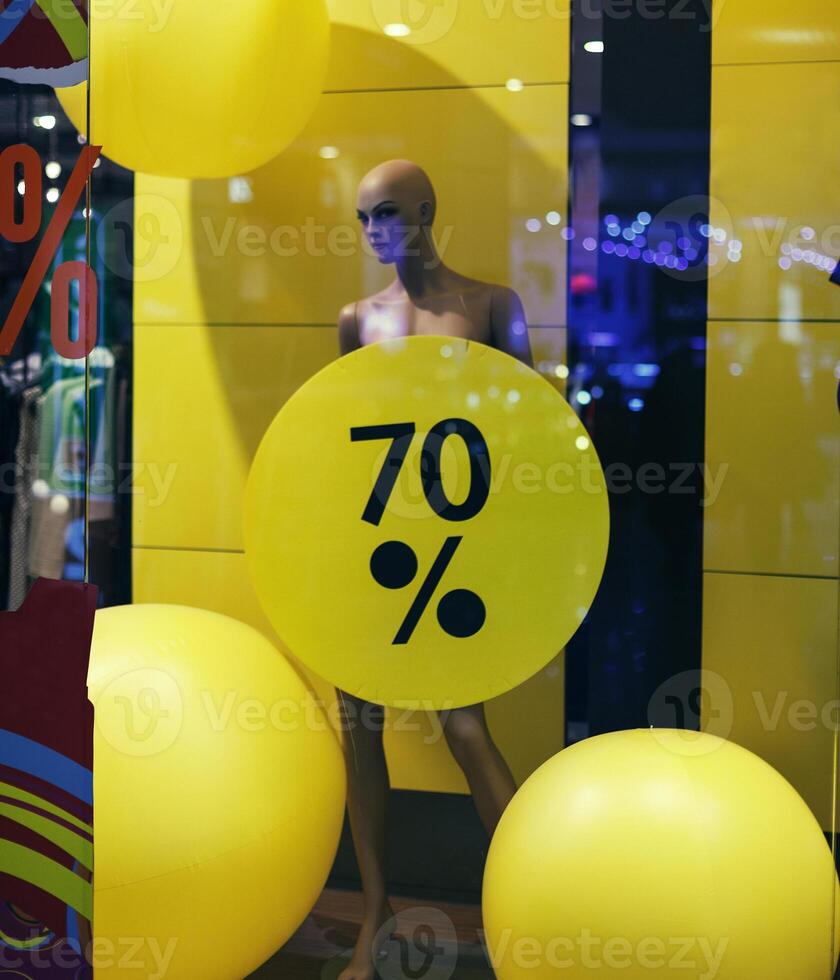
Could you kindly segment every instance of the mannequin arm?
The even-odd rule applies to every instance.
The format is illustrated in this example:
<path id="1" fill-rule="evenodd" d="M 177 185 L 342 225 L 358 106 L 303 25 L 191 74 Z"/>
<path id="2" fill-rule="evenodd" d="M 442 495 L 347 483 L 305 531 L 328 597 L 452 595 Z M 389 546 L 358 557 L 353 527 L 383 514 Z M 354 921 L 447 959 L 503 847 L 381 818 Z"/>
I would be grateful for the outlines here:
<path id="1" fill-rule="evenodd" d="M 352 303 L 343 307 L 339 315 L 338 325 L 340 354 L 343 355 L 357 349 L 361 346 L 358 327 L 356 308 L 356 303 Z"/>
<path id="2" fill-rule="evenodd" d="M 491 303 L 491 330 L 492 346 L 520 360 L 528 366 L 533 368 L 533 360 L 528 335 L 526 318 L 521 300 L 515 291 L 506 287 L 495 286 Z"/>

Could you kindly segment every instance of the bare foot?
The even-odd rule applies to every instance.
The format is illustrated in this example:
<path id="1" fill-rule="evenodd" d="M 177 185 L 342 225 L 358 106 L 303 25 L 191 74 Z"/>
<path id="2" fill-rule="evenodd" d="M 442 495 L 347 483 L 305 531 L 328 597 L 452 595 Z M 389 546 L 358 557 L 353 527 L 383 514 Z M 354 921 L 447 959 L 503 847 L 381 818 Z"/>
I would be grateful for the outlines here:
<path id="1" fill-rule="evenodd" d="M 396 926 L 394 911 L 388 900 L 372 915 L 366 915 L 363 921 L 350 963 L 339 975 L 338 980 L 376 980 L 376 962 L 385 951 L 381 947 Z"/>

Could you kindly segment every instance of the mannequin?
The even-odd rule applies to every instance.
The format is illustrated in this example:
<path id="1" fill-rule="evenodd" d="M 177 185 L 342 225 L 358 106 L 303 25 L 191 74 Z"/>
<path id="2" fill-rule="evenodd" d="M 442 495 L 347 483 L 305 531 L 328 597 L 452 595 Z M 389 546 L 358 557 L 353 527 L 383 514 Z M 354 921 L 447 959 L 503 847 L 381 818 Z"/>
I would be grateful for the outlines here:
<path id="1" fill-rule="evenodd" d="M 477 281 L 454 272 L 441 261 L 431 232 L 436 212 L 435 193 L 428 175 L 417 165 L 402 159 L 380 164 L 363 178 L 358 191 L 357 212 L 365 234 L 380 263 L 395 265 L 396 279 L 381 292 L 342 308 L 339 319 L 339 346 L 342 354 L 389 337 L 421 334 L 444 335 L 478 341 L 503 351 L 533 366 L 523 307 L 516 293 L 505 287 Z M 384 709 L 337 689 L 342 715 L 343 741 L 348 778 L 348 813 L 363 884 L 364 918 L 352 959 L 338 980 L 374 980 L 383 939 L 394 926 L 394 914 L 385 889 L 385 832 L 389 781 L 382 740 Z M 482 703 L 438 712 L 447 744 L 465 775 L 483 824 L 490 837 L 516 788 L 512 774 L 489 733 Z"/>

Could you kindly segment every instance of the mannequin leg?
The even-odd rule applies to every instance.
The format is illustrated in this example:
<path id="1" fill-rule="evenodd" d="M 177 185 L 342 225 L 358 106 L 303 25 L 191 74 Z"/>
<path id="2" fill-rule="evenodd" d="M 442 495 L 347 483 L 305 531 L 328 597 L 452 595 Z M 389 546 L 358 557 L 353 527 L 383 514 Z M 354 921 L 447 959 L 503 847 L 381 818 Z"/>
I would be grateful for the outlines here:
<path id="1" fill-rule="evenodd" d="M 486 722 L 484 705 L 480 703 L 459 708 L 438 712 L 447 742 L 454 757 L 464 772 L 480 817 L 491 838 L 504 810 L 516 791 L 516 785 L 511 771 L 493 740 Z"/>
<path id="2" fill-rule="evenodd" d="M 387 803 L 390 785 L 383 745 L 384 709 L 337 689 L 342 721 L 342 742 L 347 773 L 347 804 L 351 830 L 362 880 L 364 904 L 364 919 L 350 964 L 340 975 L 338 980 L 373 980 L 376 975 L 374 961 L 378 950 L 374 946 L 379 929 L 395 914 L 387 898 L 385 876 Z M 387 934 L 380 935 L 378 946 Z"/>

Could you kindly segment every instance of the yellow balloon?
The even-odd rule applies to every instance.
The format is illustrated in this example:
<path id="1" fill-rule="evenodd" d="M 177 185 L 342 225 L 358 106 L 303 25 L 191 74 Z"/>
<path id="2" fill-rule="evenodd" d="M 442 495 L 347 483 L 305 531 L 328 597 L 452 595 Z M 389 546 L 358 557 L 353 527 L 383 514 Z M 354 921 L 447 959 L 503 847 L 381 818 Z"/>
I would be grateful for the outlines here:
<path id="1" fill-rule="evenodd" d="M 193 178 L 217 178 L 237 175 L 260 167 L 284 150 L 309 120 L 322 90 L 329 48 L 329 20 L 324 0 L 239 0 L 235 3 L 208 4 L 202 0 L 179 0 L 170 4 L 154 0 L 138 0 L 130 5 L 102 2 L 91 4 L 91 142 L 102 146 L 105 155 L 128 169 L 159 175 Z M 87 83 L 57 91 L 57 96 L 77 129 L 85 134 Z"/>
<path id="2" fill-rule="evenodd" d="M 244 533 L 249 570 L 262 605 L 289 649 L 310 668 L 339 687 L 369 701 L 428 710 L 480 702 L 511 689 L 545 666 L 578 628 L 596 592 L 604 567 L 609 529 L 607 490 L 597 455 L 577 415 L 551 384 L 519 361 L 486 345 L 436 336 L 416 336 L 372 344 L 333 362 L 298 390 L 272 422 L 255 456 L 246 490 Z"/>
<path id="3" fill-rule="evenodd" d="M 95 710 L 94 759 L 94 968 L 97 978 L 123 977 L 130 959 L 138 976 L 162 975 L 174 980 L 240 980 L 272 955 L 300 925 L 321 892 L 338 846 L 345 798 L 344 766 L 339 740 L 295 670 L 259 632 L 226 616 L 183 606 L 135 605 L 101 610 L 96 616 L 88 683 Z"/>
<path id="4" fill-rule="evenodd" d="M 483 910 L 488 952 L 498 980 L 615 976 L 630 980 L 691 977 L 712 980 L 819 980 L 830 975 L 832 918 L 840 928 L 840 890 L 829 847 L 814 816 L 792 786 L 766 762 L 740 746 L 706 733 L 646 729 L 605 734 L 576 744 L 548 760 L 524 783 L 504 813 L 490 846 L 483 885 Z"/>

